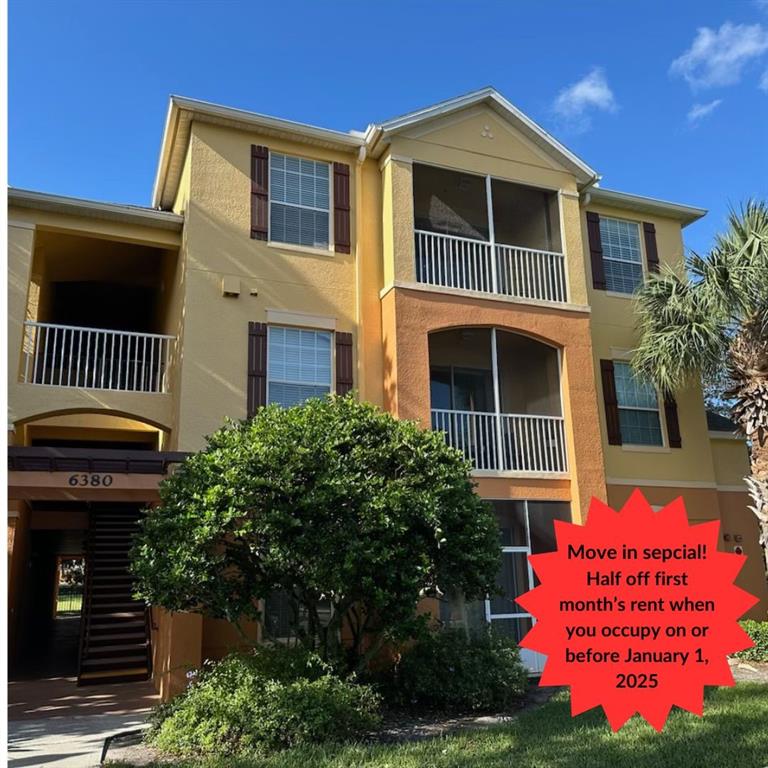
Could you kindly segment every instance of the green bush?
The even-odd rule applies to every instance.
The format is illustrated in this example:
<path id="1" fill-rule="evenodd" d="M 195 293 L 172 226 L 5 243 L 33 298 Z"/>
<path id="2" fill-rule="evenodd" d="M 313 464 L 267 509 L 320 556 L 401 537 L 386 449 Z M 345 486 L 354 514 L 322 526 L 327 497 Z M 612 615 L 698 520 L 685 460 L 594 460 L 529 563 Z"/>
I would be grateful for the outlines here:
<path id="1" fill-rule="evenodd" d="M 760 621 L 746 620 L 739 623 L 741 627 L 746 631 L 755 644 L 752 648 L 747 649 L 734 654 L 737 657 L 745 660 L 761 662 L 768 662 L 768 621 Z"/>
<path id="2" fill-rule="evenodd" d="M 462 630 L 447 630 L 427 634 L 403 653 L 400 660 L 389 673 L 384 689 L 392 703 L 404 706 L 426 706 L 454 710 L 499 710 L 509 707 L 524 695 L 527 683 L 527 674 L 521 662 L 516 643 L 509 638 L 489 633 L 468 637 Z"/>
<path id="3" fill-rule="evenodd" d="M 329 667 L 316 656 L 300 650 L 280 648 L 259 648 L 248 654 L 233 654 L 204 668 L 196 677 L 185 692 L 155 711 L 148 741 L 163 751 L 179 754 L 235 754 L 250 751 L 268 750 L 321 741 L 340 741 L 353 738 L 375 727 L 379 722 L 380 699 L 371 687 L 337 677 Z"/>

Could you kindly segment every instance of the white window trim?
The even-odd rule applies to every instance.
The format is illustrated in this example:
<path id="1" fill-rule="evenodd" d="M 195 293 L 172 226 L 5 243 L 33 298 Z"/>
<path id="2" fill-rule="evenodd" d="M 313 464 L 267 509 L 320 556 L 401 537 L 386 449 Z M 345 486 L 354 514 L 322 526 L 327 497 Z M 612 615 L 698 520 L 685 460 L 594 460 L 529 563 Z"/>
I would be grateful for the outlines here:
<path id="1" fill-rule="evenodd" d="M 327 255 L 335 250 L 334 234 L 334 224 L 333 165 L 331 161 L 311 157 L 267 150 L 267 168 L 269 183 L 268 187 L 267 224 L 267 244 L 272 247 L 315 253 L 319 255 Z M 278 201 L 273 201 L 271 177 L 272 170 L 271 165 L 272 154 L 320 163 L 327 165 L 329 169 L 328 177 L 329 191 L 329 205 L 327 210 L 316 207 Z M 284 243 L 272 239 L 271 220 L 272 203 L 321 212 L 326 212 L 328 216 L 328 232 L 329 240 L 327 248 L 305 245 L 298 243 Z"/>

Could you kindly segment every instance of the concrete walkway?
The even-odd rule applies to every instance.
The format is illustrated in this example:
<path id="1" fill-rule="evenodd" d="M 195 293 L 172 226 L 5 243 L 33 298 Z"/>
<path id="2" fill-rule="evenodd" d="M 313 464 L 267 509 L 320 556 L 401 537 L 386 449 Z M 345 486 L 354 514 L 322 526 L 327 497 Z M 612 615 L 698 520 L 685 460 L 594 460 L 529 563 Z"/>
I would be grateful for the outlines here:
<path id="1" fill-rule="evenodd" d="M 159 702 L 151 682 L 88 686 L 77 688 L 74 678 L 55 678 L 10 682 L 9 687 L 8 764 L 12 768 L 91 768 L 98 765 L 106 736 L 143 726 L 150 708 Z"/>
<path id="2" fill-rule="evenodd" d="M 94 715 L 14 721 L 9 722 L 8 747 L 8 765 L 12 768 L 92 768 L 98 766 L 105 738 L 110 735 L 142 726 L 146 718 L 146 712 L 132 714 Z"/>

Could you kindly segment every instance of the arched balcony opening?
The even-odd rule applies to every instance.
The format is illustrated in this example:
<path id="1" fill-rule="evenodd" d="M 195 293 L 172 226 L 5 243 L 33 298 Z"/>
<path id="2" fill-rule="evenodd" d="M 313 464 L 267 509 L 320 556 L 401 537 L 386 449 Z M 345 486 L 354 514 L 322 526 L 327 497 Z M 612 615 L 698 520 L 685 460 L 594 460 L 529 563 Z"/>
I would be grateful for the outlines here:
<path id="1" fill-rule="evenodd" d="M 443 431 L 449 444 L 463 452 L 478 471 L 547 474 L 564 474 L 568 470 L 561 396 L 559 351 L 551 346 L 525 336 L 496 328 L 469 327 L 435 332 L 429 338 L 431 421 L 433 429 Z"/>

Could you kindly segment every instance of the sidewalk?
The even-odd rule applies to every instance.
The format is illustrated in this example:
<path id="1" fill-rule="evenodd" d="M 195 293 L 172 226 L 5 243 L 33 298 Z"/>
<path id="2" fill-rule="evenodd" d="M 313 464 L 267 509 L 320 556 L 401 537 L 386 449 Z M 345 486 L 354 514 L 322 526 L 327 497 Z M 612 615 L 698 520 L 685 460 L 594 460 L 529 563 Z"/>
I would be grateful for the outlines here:
<path id="1" fill-rule="evenodd" d="M 8 755 L 11 768 L 36 768 L 40 767 L 71 768 L 91 768 L 98 765 L 105 737 L 139 727 L 145 722 L 149 709 L 159 701 L 151 682 L 89 686 L 77 688 L 74 678 L 50 678 L 37 680 L 13 681 L 9 684 L 9 750 Z"/>
<path id="2" fill-rule="evenodd" d="M 8 765 L 12 768 L 36 768 L 40 767 L 71 768 L 92 768 L 98 766 L 105 737 L 113 734 L 139 727 L 146 721 L 145 713 L 90 715 L 21 720 L 9 722 L 9 738 Z"/>

